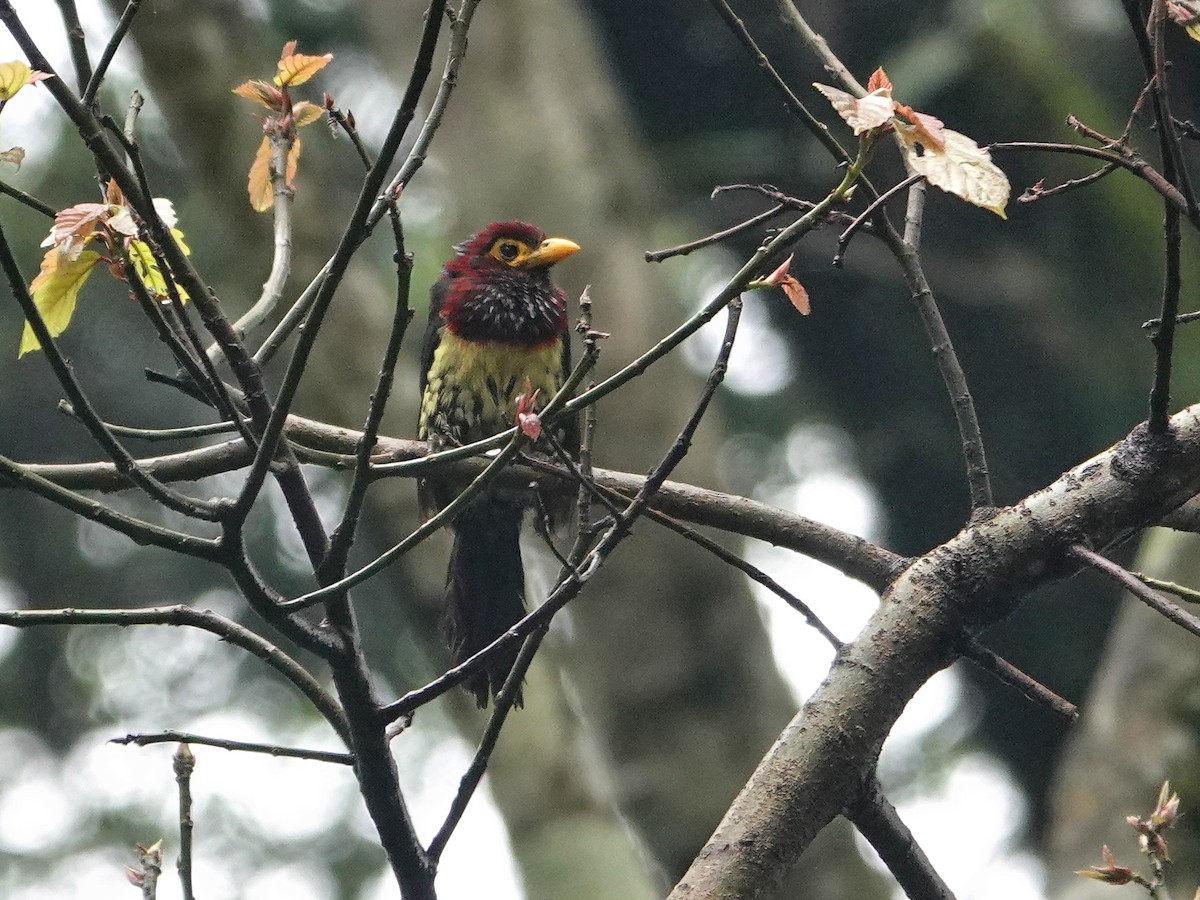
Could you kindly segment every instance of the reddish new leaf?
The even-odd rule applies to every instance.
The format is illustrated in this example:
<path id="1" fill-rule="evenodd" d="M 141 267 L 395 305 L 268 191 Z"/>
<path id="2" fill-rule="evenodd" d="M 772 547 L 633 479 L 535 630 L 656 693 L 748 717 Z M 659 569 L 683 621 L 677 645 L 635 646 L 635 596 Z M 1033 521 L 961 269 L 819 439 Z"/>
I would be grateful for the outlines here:
<path id="1" fill-rule="evenodd" d="M 931 115 L 913 110 L 911 107 L 896 103 L 895 108 L 896 112 L 914 126 L 910 129 L 911 139 L 927 149 L 940 153 L 945 151 L 945 142 L 944 123 L 939 119 Z"/>
<path id="2" fill-rule="evenodd" d="M 109 213 L 112 208 L 109 204 L 99 203 L 81 203 L 64 209 L 57 213 L 49 235 L 41 244 L 42 247 L 53 247 L 68 260 L 77 259 L 85 246 L 95 235 L 98 222 Z"/>
<path id="3" fill-rule="evenodd" d="M 892 90 L 893 86 L 882 67 L 878 67 L 871 75 L 867 85 L 867 92 L 873 92 L 880 89 Z"/>
<path id="4" fill-rule="evenodd" d="M 282 112 L 283 102 L 283 93 L 275 86 L 259 80 L 251 80 L 244 83 L 231 90 L 236 94 L 275 112 Z"/>
<path id="5" fill-rule="evenodd" d="M 809 296 L 803 285 L 790 275 L 785 275 L 780 281 L 778 286 L 782 289 L 791 303 L 801 315 L 810 315 L 810 303 Z"/>
<path id="6" fill-rule="evenodd" d="M 523 433 L 532 440 L 538 440 L 541 433 L 541 424 L 540 417 L 536 411 L 540 389 L 536 390 L 532 389 L 531 380 L 526 376 L 524 392 L 516 398 L 515 422 Z"/>

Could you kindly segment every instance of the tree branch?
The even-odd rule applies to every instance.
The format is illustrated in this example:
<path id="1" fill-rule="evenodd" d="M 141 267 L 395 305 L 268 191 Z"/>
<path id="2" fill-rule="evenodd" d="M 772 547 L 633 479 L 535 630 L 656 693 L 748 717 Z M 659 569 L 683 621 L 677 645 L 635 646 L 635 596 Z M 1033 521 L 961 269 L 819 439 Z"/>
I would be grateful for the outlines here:
<path id="1" fill-rule="evenodd" d="M 353 756 L 347 753 L 297 748 L 254 742 L 248 742 L 202 736 L 192 733 L 171 730 L 150 734 L 128 734 L 123 737 L 110 739 L 109 743 L 124 745 L 148 746 L 153 744 L 182 742 L 188 744 L 212 746 L 230 751 L 248 752 L 288 758 L 304 759 L 350 766 L 354 764 Z"/>
<path id="2" fill-rule="evenodd" d="M 758 539 L 808 555 L 881 592 L 907 563 L 903 558 L 864 539 L 807 518 L 753 500 L 668 480 L 654 497 L 651 507 L 678 519 Z M 242 442 L 232 441 L 196 450 L 139 459 L 139 465 L 160 479 L 172 481 L 196 479 L 235 470 L 249 463 L 250 453 Z M 109 463 L 25 464 L 20 468 L 48 484 L 64 488 L 115 491 L 128 488 L 129 482 Z M 361 433 L 293 416 L 289 420 L 288 436 L 310 447 L 339 454 L 338 463 L 346 468 L 353 464 L 352 452 L 361 438 Z M 422 460 L 430 454 L 424 442 L 381 437 L 377 443 L 378 459 Z M 645 476 L 598 468 L 593 472 L 597 486 L 631 496 L 644 486 Z M 565 481 L 572 477 L 566 470 L 553 467 L 533 469 L 516 464 L 501 477 L 527 484 L 534 476 L 554 474 Z M 454 462 L 442 471 L 469 478 L 480 473 L 488 461 L 475 459 Z M 0 478 L 0 489 L 7 486 Z M 327 457 L 321 463 L 332 464 Z"/>
<path id="3" fill-rule="evenodd" d="M 276 645 L 241 625 L 210 611 L 201 611 L 182 605 L 129 609 L 78 609 L 0 610 L 0 624 L 18 628 L 51 625 L 115 625 L 124 627 L 138 625 L 187 626 L 210 632 L 230 644 L 245 650 L 277 671 L 301 693 L 326 720 L 343 741 L 348 744 L 348 730 L 345 716 L 338 704 L 305 668 Z"/>
<path id="4" fill-rule="evenodd" d="M 183 900 L 194 900 L 192 872 L 192 842 L 194 822 L 192 816 L 191 774 L 194 770 L 196 760 L 186 742 L 181 742 L 173 756 L 173 768 L 178 786 L 180 835 L 180 849 L 177 861 L 177 870 L 181 885 Z"/>
<path id="5" fill-rule="evenodd" d="M 1200 636 L 1200 618 L 1188 612 L 1155 591 L 1133 574 L 1102 556 L 1082 545 L 1074 545 L 1069 550 L 1070 555 L 1100 572 L 1123 587 L 1137 599 L 1194 635 Z"/>
<path id="6" fill-rule="evenodd" d="M 1189 408 L 1170 421 L 1175 442 L 1167 449 L 1140 428 L 1117 445 L 1072 470 L 1017 505 L 995 511 L 914 562 L 894 583 L 858 637 L 838 655 L 828 676 L 781 735 L 729 809 L 721 824 L 669 897 L 675 900 L 743 900 L 778 884 L 817 833 L 859 796 L 861 773 L 872 769 L 884 740 L 910 698 L 930 676 L 954 660 L 961 633 L 973 634 L 1004 617 L 1036 586 L 1071 573 L 1079 564 L 1067 556 L 1070 545 L 1086 541 L 1099 548 L 1120 542 L 1196 493 L 1200 485 L 1200 410 Z"/>
<path id="7" fill-rule="evenodd" d="M 955 900 L 955 896 L 937 872 L 896 810 L 883 793 L 877 779 L 872 776 L 859 799 L 847 809 L 846 816 L 876 851 L 910 900 Z"/>

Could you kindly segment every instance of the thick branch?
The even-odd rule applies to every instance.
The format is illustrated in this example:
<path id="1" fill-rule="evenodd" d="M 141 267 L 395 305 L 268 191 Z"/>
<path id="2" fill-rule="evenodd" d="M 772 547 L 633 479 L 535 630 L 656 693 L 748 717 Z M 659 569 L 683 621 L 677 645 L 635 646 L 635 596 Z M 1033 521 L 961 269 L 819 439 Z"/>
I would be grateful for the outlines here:
<path id="1" fill-rule="evenodd" d="M 953 661 L 962 632 L 974 633 L 1006 616 L 1031 589 L 1079 568 L 1067 552 L 1074 543 L 1103 547 L 1119 542 L 1195 494 L 1200 484 L 1200 409 L 1193 407 L 1172 418 L 1173 445 L 1147 439 L 1144 428 L 1015 506 L 998 510 L 916 561 L 896 581 L 859 636 L 840 653 L 826 679 L 772 747 L 672 895 L 670 900 L 737 900 L 756 897 L 779 883 L 816 834 L 859 796 L 865 774 L 871 772 L 883 742 L 910 698 L 931 675 Z"/>
<path id="2" fill-rule="evenodd" d="M 761 502 L 668 480 L 652 500 L 651 507 L 681 520 L 755 538 L 808 555 L 881 592 L 905 564 L 903 558 L 862 538 Z M 192 480 L 241 468 L 250 463 L 251 453 L 241 441 L 231 441 L 198 450 L 140 459 L 140 467 L 163 481 Z M 294 416 L 289 419 L 288 437 L 325 454 L 317 462 L 349 468 L 353 466 L 353 454 L 361 433 Z M 50 483 L 75 490 L 117 491 L 130 486 L 111 463 L 78 464 L 24 464 L 21 469 Z M 413 461 L 428 455 L 428 445 L 423 442 L 382 437 L 377 442 L 378 458 Z M 604 469 L 594 469 L 596 485 L 628 495 L 636 494 L 644 483 L 645 476 Z M 487 460 L 471 459 L 450 463 L 443 471 L 468 478 L 484 470 Z M 547 477 L 547 470 L 516 466 L 503 476 L 524 484 L 537 477 Z M 559 476 L 568 482 L 572 476 L 562 469 Z M 0 478 L 0 490 L 8 485 Z"/>

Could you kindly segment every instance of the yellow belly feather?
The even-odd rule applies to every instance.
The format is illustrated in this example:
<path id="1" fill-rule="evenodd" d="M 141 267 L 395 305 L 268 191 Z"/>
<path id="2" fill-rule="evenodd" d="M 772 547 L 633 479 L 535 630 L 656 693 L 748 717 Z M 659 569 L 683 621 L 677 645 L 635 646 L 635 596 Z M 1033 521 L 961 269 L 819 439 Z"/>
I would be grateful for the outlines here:
<path id="1" fill-rule="evenodd" d="M 475 342 L 462 339 L 445 330 L 434 355 L 421 405 L 418 436 L 423 439 L 450 439 L 463 444 L 491 436 L 514 425 L 516 397 L 524 392 L 527 377 L 533 390 L 540 390 L 539 404 L 544 405 L 562 384 L 561 346 L 556 342 L 546 347 L 527 349 L 491 342 Z"/>

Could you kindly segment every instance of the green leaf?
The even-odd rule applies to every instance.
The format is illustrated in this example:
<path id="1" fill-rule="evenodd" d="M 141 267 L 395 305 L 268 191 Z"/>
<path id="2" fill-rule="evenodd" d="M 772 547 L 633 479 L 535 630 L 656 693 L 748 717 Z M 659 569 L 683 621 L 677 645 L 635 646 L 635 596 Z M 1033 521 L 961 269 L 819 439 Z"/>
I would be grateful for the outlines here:
<path id="1" fill-rule="evenodd" d="M 30 286 L 34 302 L 51 336 L 57 336 L 67 329 L 74 312 L 78 293 L 101 257 L 100 252 L 83 250 L 76 259 L 69 259 L 54 246 L 46 254 L 41 264 L 41 270 Z M 30 351 L 42 348 L 30 324 L 26 322 L 19 349 L 19 357 Z"/>

